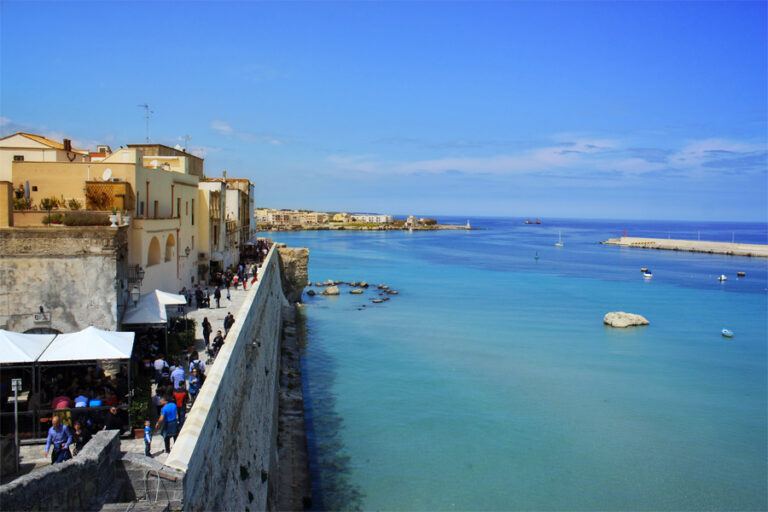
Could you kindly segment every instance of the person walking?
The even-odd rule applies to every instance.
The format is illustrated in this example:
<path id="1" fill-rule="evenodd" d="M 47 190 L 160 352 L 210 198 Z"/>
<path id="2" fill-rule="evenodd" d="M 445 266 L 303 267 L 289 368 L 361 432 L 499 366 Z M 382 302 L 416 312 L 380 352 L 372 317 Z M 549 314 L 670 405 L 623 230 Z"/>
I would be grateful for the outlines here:
<path id="1" fill-rule="evenodd" d="M 51 464 L 63 462 L 72 458 L 69 448 L 72 441 L 72 435 L 67 426 L 60 423 L 60 418 L 54 415 L 52 419 L 52 425 L 49 429 L 46 442 L 45 455 L 47 458 L 52 444 L 54 449 L 51 453 Z"/>
<path id="2" fill-rule="evenodd" d="M 206 350 L 208 350 L 210 341 L 210 335 L 212 331 L 212 326 L 207 317 L 205 317 L 202 323 L 202 327 Z"/>
<path id="3" fill-rule="evenodd" d="M 227 315 L 224 320 L 225 337 L 227 336 L 231 328 L 235 322 L 235 320 L 231 312 L 228 312 Z"/>
<path id="4" fill-rule="evenodd" d="M 156 424 L 155 429 L 159 431 L 162 425 L 161 431 L 164 438 L 165 452 L 170 453 L 170 441 L 172 437 L 175 442 L 178 435 L 179 426 L 177 405 L 173 402 L 169 402 L 164 396 L 161 400 L 162 405 L 161 414 Z"/>
<path id="5" fill-rule="evenodd" d="M 217 286 L 214 293 L 214 297 L 216 302 L 216 307 L 217 309 L 220 308 L 220 304 L 221 294 L 220 288 Z"/>

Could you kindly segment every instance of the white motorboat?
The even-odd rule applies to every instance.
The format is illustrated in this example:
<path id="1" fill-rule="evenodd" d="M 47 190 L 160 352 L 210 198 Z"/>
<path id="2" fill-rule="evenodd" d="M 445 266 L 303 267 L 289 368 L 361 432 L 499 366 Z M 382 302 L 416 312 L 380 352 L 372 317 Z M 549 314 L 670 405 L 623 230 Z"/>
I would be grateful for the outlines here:
<path id="1" fill-rule="evenodd" d="M 563 247 L 562 239 L 561 237 L 561 233 L 559 230 L 559 235 L 558 242 L 555 243 L 555 246 L 559 247 Z"/>

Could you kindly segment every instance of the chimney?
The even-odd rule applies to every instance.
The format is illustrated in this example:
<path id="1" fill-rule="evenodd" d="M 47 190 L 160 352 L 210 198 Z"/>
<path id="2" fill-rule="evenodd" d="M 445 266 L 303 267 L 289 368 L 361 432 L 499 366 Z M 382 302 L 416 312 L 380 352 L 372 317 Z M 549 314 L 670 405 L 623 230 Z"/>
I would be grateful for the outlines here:
<path id="1" fill-rule="evenodd" d="M 64 138 L 63 141 L 64 151 L 69 152 L 71 152 L 72 147 L 71 145 L 71 141 L 72 140 Z"/>
<path id="2" fill-rule="evenodd" d="M 223 170 L 222 172 L 222 176 L 225 180 L 226 178 L 226 170 Z"/>

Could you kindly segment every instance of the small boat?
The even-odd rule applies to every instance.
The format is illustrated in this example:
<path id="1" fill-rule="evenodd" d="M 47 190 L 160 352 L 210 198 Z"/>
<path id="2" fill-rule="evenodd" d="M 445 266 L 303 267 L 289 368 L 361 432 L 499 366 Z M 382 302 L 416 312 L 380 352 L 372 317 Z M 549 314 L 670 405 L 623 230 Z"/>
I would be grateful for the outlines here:
<path id="1" fill-rule="evenodd" d="M 644 267 L 639 270 L 643 273 L 646 273 L 648 270 L 648 268 Z"/>
<path id="2" fill-rule="evenodd" d="M 727 280 L 727 277 L 723 274 L 718 277 L 718 280 L 722 282 Z"/>
<path id="3" fill-rule="evenodd" d="M 742 277 L 744 277 L 746 275 L 745 272 L 741 271 L 743 272 L 737 272 L 737 276 Z"/>
<path id="4" fill-rule="evenodd" d="M 734 334 L 731 330 L 726 329 L 722 329 L 721 333 L 723 337 L 732 338 Z"/>
<path id="5" fill-rule="evenodd" d="M 563 245 L 561 237 L 561 232 L 559 232 L 559 237 L 558 242 L 555 243 L 555 246 L 559 247 L 563 247 Z"/>
<path id="6" fill-rule="evenodd" d="M 645 268 L 645 272 L 643 274 L 644 277 L 647 278 L 652 278 L 653 276 L 652 272 L 650 270 L 646 269 Z"/>

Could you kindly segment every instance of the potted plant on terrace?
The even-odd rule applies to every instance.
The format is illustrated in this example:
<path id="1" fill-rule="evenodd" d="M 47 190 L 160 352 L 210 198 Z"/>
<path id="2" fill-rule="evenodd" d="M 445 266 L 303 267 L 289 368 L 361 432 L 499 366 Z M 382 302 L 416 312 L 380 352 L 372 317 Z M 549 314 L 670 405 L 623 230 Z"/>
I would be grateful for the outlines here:
<path id="1" fill-rule="evenodd" d="M 117 223 L 119 218 L 117 214 L 118 208 L 113 206 L 111 209 L 112 214 L 108 217 L 111 223 L 110 227 L 117 227 L 118 225 Z"/>

